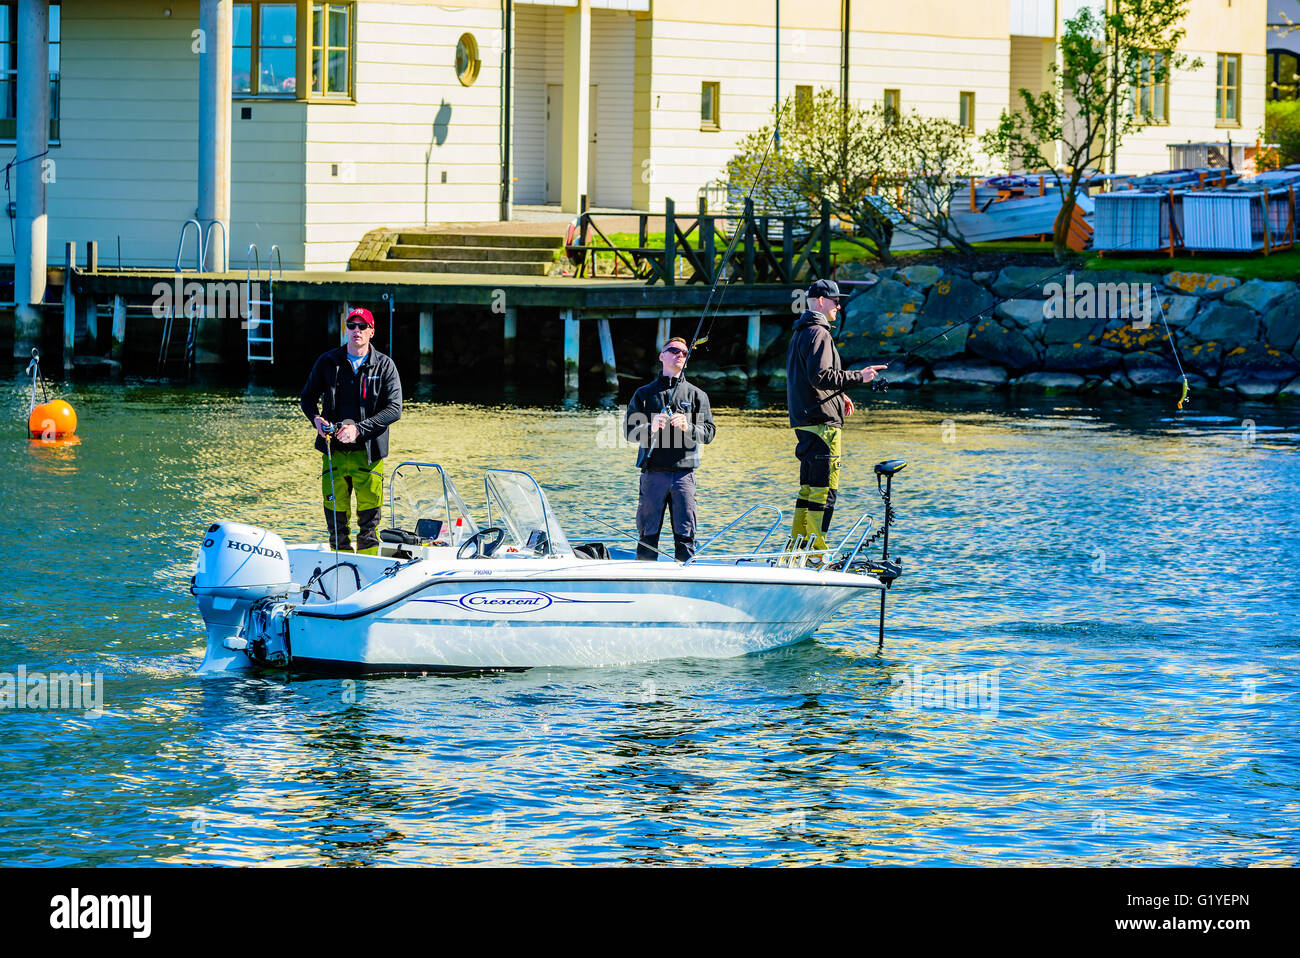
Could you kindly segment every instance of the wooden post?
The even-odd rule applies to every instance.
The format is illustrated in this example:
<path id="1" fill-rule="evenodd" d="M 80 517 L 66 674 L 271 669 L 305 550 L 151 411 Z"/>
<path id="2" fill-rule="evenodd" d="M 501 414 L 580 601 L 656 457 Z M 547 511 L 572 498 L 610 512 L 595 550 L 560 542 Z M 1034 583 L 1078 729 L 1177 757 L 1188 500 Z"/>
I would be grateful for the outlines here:
<path id="1" fill-rule="evenodd" d="M 98 246 L 97 241 L 87 241 L 87 272 L 93 273 L 98 271 Z"/>
<path id="2" fill-rule="evenodd" d="M 671 336 L 671 318 L 661 316 L 657 325 L 657 336 L 653 353 L 657 358 L 664 345 Z"/>
<path id="3" fill-rule="evenodd" d="M 617 372 L 609 318 L 600 318 L 597 323 L 602 359 L 602 363 L 606 386 L 612 391 L 616 391 L 618 387 Z"/>
<path id="4" fill-rule="evenodd" d="M 579 322 L 573 309 L 565 309 L 560 312 L 564 322 L 564 386 L 566 395 L 574 395 L 578 392 L 579 352 Z"/>
<path id="5" fill-rule="evenodd" d="M 110 358 L 120 363 L 124 361 L 124 356 L 126 332 L 126 301 L 124 295 L 114 295 L 113 304 L 112 334 L 110 344 Z"/>
<path id="6" fill-rule="evenodd" d="M 706 271 L 703 282 L 713 283 L 716 273 L 714 266 L 715 246 L 713 218 L 708 215 L 707 199 L 701 197 L 699 203 L 699 212 L 697 230 L 700 238 L 699 245 L 703 252 L 703 261 Z"/>
<path id="7" fill-rule="evenodd" d="M 1039 176 L 1039 196 L 1041 197 L 1045 196 L 1045 177 L 1042 173 Z"/>
<path id="8" fill-rule="evenodd" d="M 340 342 L 341 346 L 347 343 L 347 334 L 345 321 L 346 317 L 350 311 L 350 304 L 344 301 L 341 305 L 338 320 Z"/>
<path id="9" fill-rule="evenodd" d="M 831 211 L 829 199 L 822 198 L 821 207 L 820 248 L 819 252 L 820 266 L 820 278 L 828 278 L 831 274 L 831 254 L 830 221 Z"/>
<path id="10" fill-rule="evenodd" d="M 515 307 L 507 307 L 503 319 L 503 342 L 504 370 L 508 379 L 513 379 L 516 363 L 517 311 Z"/>
<path id="11" fill-rule="evenodd" d="M 675 286 L 676 258 L 676 251 L 674 225 L 675 221 L 675 204 L 671 198 L 665 198 L 664 282 L 666 286 Z"/>
<path id="12" fill-rule="evenodd" d="M 429 377 L 433 374 L 434 352 L 434 338 L 433 315 L 432 311 L 424 310 L 419 312 L 419 349 L 420 371 L 421 377 Z"/>
<path id="13" fill-rule="evenodd" d="M 1172 187 L 1168 189 L 1168 193 L 1170 229 L 1169 250 L 1169 258 L 1175 257 L 1175 246 L 1174 242 L 1175 230 L 1174 201 L 1174 191 Z"/>
<path id="14" fill-rule="evenodd" d="M 761 341 L 761 314 L 753 313 L 748 316 L 747 341 L 747 355 L 748 373 L 751 379 L 757 375 L 758 368 L 759 352 Z"/>
<path id="15" fill-rule="evenodd" d="M 1267 257 L 1270 253 L 1270 225 L 1269 221 L 1270 211 L 1270 207 L 1267 188 L 1262 195 L 1263 214 L 1264 254 Z"/>
<path id="16" fill-rule="evenodd" d="M 744 255 L 743 282 L 752 285 L 755 281 L 755 254 L 753 234 L 754 218 L 754 208 L 752 198 L 746 198 L 744 205 L 744 211 L 742 225 L 744 231 L 745 251 Z"/>
<path id="17" fill-rule="evenodd" d="M 977 212 L 976 194 L 975 187 L 975 178 L 973 174 L 969 180 L 969 204 L 970 212 L 974 213 Z"/>
<path id="18" fill-rule="evenodd" d="M 72 369 L 75 350 L 76 316 L 76 301 L 73 289 L 73 275 L 77 265 L 77 243 L 69 240 L 65 247 L 65 272 L 63 294 L 64 317 L 63 332 L 63 364 L 65 371 Z"/>

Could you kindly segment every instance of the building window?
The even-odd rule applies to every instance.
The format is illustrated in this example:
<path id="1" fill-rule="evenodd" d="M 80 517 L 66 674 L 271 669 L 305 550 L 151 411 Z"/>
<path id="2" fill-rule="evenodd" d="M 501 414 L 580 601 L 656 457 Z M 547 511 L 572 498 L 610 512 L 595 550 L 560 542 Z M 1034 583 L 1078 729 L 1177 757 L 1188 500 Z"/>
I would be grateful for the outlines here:
<path id="1" fill-rule="evenodd" d="M 17 2 L 0 2 L 0 141 L 12 143 L 16 140 L 18 52 L 17 48 L 18 26 Z M 59 141 L 61 8 L 58 3 L 51 3 L 49 9 L 48 31 L 49 53 L 48 65 L 50 88 L 50 117 L 49 140 L 53 145 Z"/>
<path id="2" fill-rule="evenodd" d="M 1130 108 L 1140 121 L 1149 124 L 1165 124 L 1169 123 L 1168 112 L 1168 82 L 1163 53 L 1156 52 L 1141 55 L 1138 65 L 1138 73 L 1134 83 Z"/>
<path id="3" fill-rule="evenodd" d="M 812 118 L 813 104 L 813 87 L 809 85 L 795 85 L 795 117 L 797 122 L 802 123 L 808 122 Z"/>
<path id="4" fill-rule="evenodd" d="M 252 2 L 233 4 L 232 69 L 232 95 L 236 97 L 292 97 L 296 96 L 297 48 L 297 9 L 295 3 Z"/>
<path id="5" fill-rule="evenodd" d="M 468 87 L 474 83 L 478 75 L 481 64 L 478 54 L 478 49 L 476 41 L 472 34 L 466 33 L 460 37 L 455 54 L 455 67 L 457 76 L 461 84 Z"/>
<path id="6" fill-rule="evenodd" d="M 720 82 L 702 82 L 701 93 L 701 130 L 720 130 L 720 112 L 719 108 L 720 90 Z"/>
<path id="7" fill-rule="evenodd" d="M 1297 76 L 1299 59 L 1293 52 L 1276 50 L 1269 52 L 1269 85 L 1268 100 L 1288 100 L 1300 97 L 1300 81 Z"/>
<path id="8" fill-rule="evenodd" d="M 886 122 L 891 125 L 896 124 L 901 113 L 901 97 L 900 90 L 896 89 L 886 89 L 884 92 L 883 103 Z"/>
<path id="9" fill-rule="evenodd" d="M 324 96 L 351 97 L 352 32 L 354 3 L 316 3 L 312 9 L 313 39 L 311 53 L 312 75 L 312 93 Z"/>
<path id="10" fill-rule="evenodd" d="M 1240 110 L 1240 54 L 1229 54 L 1219 53 L 1217 58 L 1216 105 L 1216 124 L 1223 126 L 1241 126 Z"/>
<path id="11" fill-rule="evenodd" d="M 959 93 L 959 124 L 966 133 L 973 134 L 975 130 L 975 93 L 967 91 Z"/>

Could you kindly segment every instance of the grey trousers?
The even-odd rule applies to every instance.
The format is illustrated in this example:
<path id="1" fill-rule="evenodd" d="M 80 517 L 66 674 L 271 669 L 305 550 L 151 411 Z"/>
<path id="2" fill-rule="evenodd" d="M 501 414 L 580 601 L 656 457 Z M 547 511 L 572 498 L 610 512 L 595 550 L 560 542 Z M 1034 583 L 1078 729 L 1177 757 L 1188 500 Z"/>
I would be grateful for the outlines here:
<path id="1" fill-rule="evenodd" d="M 695 554 L 696 507 L 694 471 L 690 468 L 668 472 L 645 470 L 641 472 L 639 501 L 637 515 L 637 529 L 640 540 L 637 547 L 637 558 L 641 560 L 656 560 L 659 539 L 666 505 L 671 511 L 676 560 L 685 561 Z"/>

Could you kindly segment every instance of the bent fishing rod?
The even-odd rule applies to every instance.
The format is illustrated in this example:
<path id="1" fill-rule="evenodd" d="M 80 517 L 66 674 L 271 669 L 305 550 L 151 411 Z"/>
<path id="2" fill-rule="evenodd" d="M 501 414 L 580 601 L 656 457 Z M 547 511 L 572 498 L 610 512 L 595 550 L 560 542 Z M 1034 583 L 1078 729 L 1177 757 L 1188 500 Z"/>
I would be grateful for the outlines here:
<path id="1" fill-rule="evenodd" d="M 1181 362 L 1172 332 L 1169 328 L 1159 296 L 1153 285 L 1152 293 L 1155 297 L 1157 309 L 1182 381 L 1182 390 L 1175 409 L 1181 410 L 1188 397 L 1190 384 Z M 903 355 L 900 361 L 905 362 L 926 346 L 945 335 L 958 326 L 972 322 L 998 306 L 999 302 L 994 302 L 973 314 L 959 319 L 940 330 L 937 334 L 910 348 Z M 809 406 L 800 413 L 801 417 L 806 416 L 834 398 L 844 394 L 853 386 L 870 384 L 873 390 L 886 390 L 888 382 L 882 377 L 877 377 L 867 382 L 847 384 L 821 400 Z M 1077 264 L 1067 264 L 1017 291 L 1002 301 L 1015 299 L 1052 279 L 1076 268 Z"/>

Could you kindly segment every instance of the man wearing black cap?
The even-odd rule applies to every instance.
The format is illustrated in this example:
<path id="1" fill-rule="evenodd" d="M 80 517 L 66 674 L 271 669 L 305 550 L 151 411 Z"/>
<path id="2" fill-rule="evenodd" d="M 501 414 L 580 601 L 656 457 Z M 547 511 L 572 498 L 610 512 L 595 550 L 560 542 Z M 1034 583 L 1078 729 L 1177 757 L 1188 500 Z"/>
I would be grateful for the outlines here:
<path id="1" fill-rule="evenodd" d="M 830 526 L 837 495 L 841 449 L 840 436 L 844 420 L 853 414 L 853 402 L 841 391 L 853 384 L 870 382 L 885 365 L 868 365 L 858 369 L 843 369 L 831 330 L 841 299 L 846 298 L 833 280 L 816 280 L 807 291 L 807 308 L 795 323 L 787 360 L 787 394 L 790 424 L 796 431 L 796 455 L 800 463 L 800 489 L 796 500 L 792 530 L 792 543 L 803 537 L 805 546 L 817 550 L 826 549 L 825 535 Z"/>
<path id="2" fill-rule="evenodd" d="M 377 530 L 382 500 L 383 459 L 388 453 L 389 426 L 400 418 L 402 406 L 401 384 L 394 361 L 371 346 L 376 324 L 370 311 L 361 307 L 351 310 L 346 319 L 346 345 L 325 352 L 317 359 L 301 395 L 301 409 L 318 433 L 315 448 L 322 453 L 322 495 L 331 548 L 350 551 L 349 510 L 352 491 L 356 494 L 358 526 L 357 551 L 375 555 L 379 544 Z M 337 430 L 331 438 L 323 429 L 337 423 Z"/>

